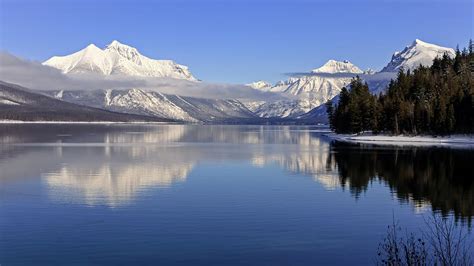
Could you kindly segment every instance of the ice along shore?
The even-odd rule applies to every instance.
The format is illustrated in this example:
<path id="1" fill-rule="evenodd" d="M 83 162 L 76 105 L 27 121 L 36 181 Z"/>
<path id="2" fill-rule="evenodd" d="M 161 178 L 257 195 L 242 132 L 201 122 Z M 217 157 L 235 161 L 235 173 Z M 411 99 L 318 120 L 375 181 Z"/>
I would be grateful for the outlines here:
<path id="1" fill-rule="evenodd" d="M 342 142 L 360 144 L 388 145 L 397 146 L 429 146 L 452 147 L 459 148 L 474 149 L 474 135 L 461 135 L 439 136 L 420 135 L 416 136 L 398 135 L 384 135 L 362 134 L 342 134 L 330 133 L 324 135 L 333 140 Z"/>

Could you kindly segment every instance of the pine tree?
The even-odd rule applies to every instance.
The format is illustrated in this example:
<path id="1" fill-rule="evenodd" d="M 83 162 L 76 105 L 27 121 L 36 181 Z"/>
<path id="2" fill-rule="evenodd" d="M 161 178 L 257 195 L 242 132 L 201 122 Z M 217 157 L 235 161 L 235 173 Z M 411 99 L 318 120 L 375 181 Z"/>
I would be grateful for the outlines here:
<path id="1" fill-rule="evenodd" d="M 455 119 L 454 108 L 453 104 L 449 104 L 447 109 L 446 116 L 446 120 L 445 124 L 446 128 L 446 133 L 452 133 L 454 129 L 455 125 Z"/>
<path id="2" fill-rule="evenodd" d="M 457 47 L 455 57 L 451 58 L 446 53 L 440 58 L 435 58 L 431 67 L 420 66 L 412 71 L 400 70 L 396 79 L 391 81 L 385 94 L 377 96 L 371 94 L 367 85 L 358 76 L 351 81 L 350 90 L 342 88 L 339 101 L 335 106 L 327 105 L 332 129 L 338 133 L 356 133 L 367 130 L 397 134 L 401 133 L 408 134 L 440 134 L 463 133 L 474 133 L 474 47 L 472 39 L 469 43 L 469 49 L 464 48 L 462 52 Z"/>
<path id="3" fill-rule="evenodd" d="M 331 100 L 328 100 L 325 105 L 326 107 L 326 111 L 327 113 L 330 126 L 330 129 L 334 131 L 337 129 L 335 129 L 334 120 L 334 108 Z"/>

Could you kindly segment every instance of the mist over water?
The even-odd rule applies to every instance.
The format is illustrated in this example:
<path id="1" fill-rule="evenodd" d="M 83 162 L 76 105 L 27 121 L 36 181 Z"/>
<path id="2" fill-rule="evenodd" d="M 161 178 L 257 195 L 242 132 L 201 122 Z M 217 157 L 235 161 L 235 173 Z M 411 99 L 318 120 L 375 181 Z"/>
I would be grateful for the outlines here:
<path id="1" fill-rule="evenodd" d="M 474 211 L 473 151 L 435 148 L 405 148 L 351 145 L 330 142 L 322 134 L 328 130 L 319 127 L 277 126 L 132 125 L 1 125 L 0 130 L 0 263 L 11 264 L 94 263 L 103 264 L 132 263 L 188 264 L 192 263 L 221 264 L 272 264 L 367 264 L 373 262 L 377 246 L 393 216 L 411 231 L 423 227 L 423 217 L 435 212 L 456 220 L 462 226 L 470 227 Z"/>

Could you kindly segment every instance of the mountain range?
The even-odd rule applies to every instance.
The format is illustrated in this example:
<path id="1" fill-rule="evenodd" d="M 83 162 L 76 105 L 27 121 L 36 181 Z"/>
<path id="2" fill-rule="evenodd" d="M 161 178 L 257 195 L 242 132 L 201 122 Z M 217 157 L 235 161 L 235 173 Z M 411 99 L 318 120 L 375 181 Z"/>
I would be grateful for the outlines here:
<path id="1" fill-rule="evenodd" d="M 389 81 L 396 76 L 396 73 L 401 69 L 408 70 L 412 70 L 420 65 L 430 66 L 434 58 L 440 57 L 445 53 L 454 58 L 455 53 L 454 49 L 427 43 L 417 39 L 412 43 L 400 52 L 395 52 L 390 61 L 379 73 L 369 69 L 364 71 L 347 60 L 343 61 L 329 60 L 321 67 L 311 70 L 308 74 L 297 77 L 291 77 L 287 80 L 278 82 L 274 86 L 264 81 L 260 81 L 248 84 L 251 87 L 255 89 L 276 92 L 280 92 L 288 95 L 290 99 L 273 102 L 256 102 L 246 105 L 259 116 L 264 117 L 287 117 L 303 119 L 312 119 L 322 122 L 326 122 L 325 110 L 323 104 L 327 101 L 337 96 L 342 88 L 350 83 L 351 79 L 357 75 L 366 80 L 373 93 L 378 93 L 383 92 Z"/>
<path id="2" fill-rule="evenodd" d="M 387 65 L 379 72 L 368 70 L 364 71 L 349 61 L 328 60 L 324 65 L 273 84 L 265 81 L 259 81 L 247 84 L 250 89 L 279 96 L 273 99 L 232 98 L 228 99 L 212 99 L 184 96 L 179 94 L 179 87 L 176 94 L 162 93 L 159 87 L 153 90 L 138 87 L 123 89 L 109 87 L 93 90 L 86 88 L 78 90 L 65 88 L 42 91 L 40 95 L 31 98 L 48 97 L 59 108 L 67 108 L 81 112 L 99 112 L 112 121 L 117 121 L 117 114 L 126 114 L 131 116 L 122 118 L 127 121 L 137 119 L 146 120 L 152 118 L 161 119 L 165 121 L 206 122 L 216 123 L 241 120 L 261 122 L 270 119 L 311 120 L 317 122 L 326 122 L 323 104 L 328 100 L 337 97 L 341 89 L 349 84 L 352 78 L 358 75 L 368 83 L 372 91 L 376 93 L 383 92 L 388 83 L 400 69 L 410 70 L 420 65 L 430 66 L 434 58 L 447 54 L 453 57 L 455 53 L 453 49 L 430 44 L 417 39 L 399 52 L 395 52 Z M 138 80 L 167 78 L 181 80 L 197 84 L 201 82 L 192 75 L 187 66 L 181 65 L 169 60 L 154 60 L 143 55 L 135 48 L 121 43 L 117 41 L 113 41 L 103 49 L 91 44 L 79 51 L 66 56 L 54 56 L 42 63 L 46 67 L 51 67 L 60 71 L 63 75 L 73 77 L 84 75 L 93 75 L 106 77 L 134 79 Z M 19 102 L 11 92 L 6 93 L 5 87 L 17 88 L 2 82 L 0 93 L 0 110 L 19 110 L 20 106 L 31 109 L 33 105 Z M 22 88 L 18 94 L 24 94 L 26 90 Z M 79 106 L 90 109 L 79 110 Z M 63 107 L 58 102 L 64 103 Z"/>

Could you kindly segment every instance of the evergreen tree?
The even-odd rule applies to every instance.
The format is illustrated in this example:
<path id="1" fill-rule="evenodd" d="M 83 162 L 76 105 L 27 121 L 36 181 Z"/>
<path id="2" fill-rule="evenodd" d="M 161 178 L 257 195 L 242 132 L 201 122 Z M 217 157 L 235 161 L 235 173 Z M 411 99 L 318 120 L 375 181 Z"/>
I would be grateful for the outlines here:
<path id="1" fill-rule="evenodd" d="M 371 94 L 367 85 L 358 77 L 354 78 L 348 87 L 341 90 L 339 101 L 334 107 L 331 103 L 327 105 L 331 129 L 339 133 L 357 133 L 368 130 L 375 132 L 382 132 L 394 134 L 440 134 L 463 133 L 474 133 L 474 46 L 472 40 L 469 41 L 469 49 L 464 48 L 462 52 L 457 47 L 454 59 L 445 54 L 440 58 L 435 58 L 431 67 L 420 66 L 412 71 L 400 70 L 396 79 L 391 81 L 388 86 L 385 94 L 377 96 Z"/>
<path id="2" fill-rule="evenodd" d="M 328 117 L 329 123 L 330 121 L 330 126 L 331 130 L 335 131 L 334 122 L 334 108 L 331 100 L 328 100 L 325 105 L 326 106 L 326 110 Z"/>

